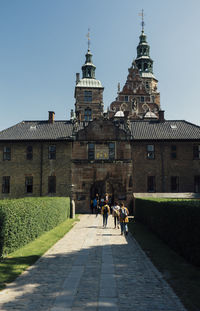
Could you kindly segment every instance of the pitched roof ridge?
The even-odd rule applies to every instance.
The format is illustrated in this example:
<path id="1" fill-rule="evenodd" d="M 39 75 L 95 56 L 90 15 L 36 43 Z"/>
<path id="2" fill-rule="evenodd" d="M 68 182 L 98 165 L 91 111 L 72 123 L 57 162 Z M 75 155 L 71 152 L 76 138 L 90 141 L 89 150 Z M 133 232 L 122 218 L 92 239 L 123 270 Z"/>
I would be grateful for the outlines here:
<path id="1" fill-rule="evenodd" d="M 37 123 L 42 122 L 47 123 L 50 121 L 48 120 L 24 120 L 20 122 L 15 125 L 16 127 L 17 124 L 24 123 L 37 122 L 35 123 L 39 122 Z M 66 122 L 71 123 L 71 120 L 54 120 L 54 123 L 59 122 Z"/>

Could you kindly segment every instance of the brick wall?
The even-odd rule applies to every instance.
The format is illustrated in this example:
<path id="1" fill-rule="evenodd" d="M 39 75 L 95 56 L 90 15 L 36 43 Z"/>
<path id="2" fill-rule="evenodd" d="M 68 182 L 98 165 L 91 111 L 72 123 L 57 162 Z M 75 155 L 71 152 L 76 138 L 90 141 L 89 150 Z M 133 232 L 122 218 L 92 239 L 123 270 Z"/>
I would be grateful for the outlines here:
<path id="1" fill-rule="evenodd" d="M 193 160 L 193 142 L 157 142 L 151 143 L 137 142 L 133 142 L 132 145 L 133 178 L 133 192 L 147 192 L 147 176 L 156 176 L 156 192 L 171 192 L 171 176 L 177 176 L 179 180 L 179 188 L 178 192 L 194 192 L 194 176 L 200 175 L 200 160 Z M 146 148 L 147 144 L 154 144 L 155 148 L 155 159 L 147 159 L 147 153 Z M 177 157 L 173 159 L 171 157 L 171 148 L 172 144 L 176 146 L 176 151 Z"/>
<path id="2" fill-rule="evenodd" d="M 84 118 L 85 109 L 87 108 L 91 108 L 92 112 L 92 119 L 99 118 L 103 113 L 103 105 L 102 107 L 103 99 L 103 88 L 80 88 L 76 87 L 75 96 L 76 100 L 75 109 L 77 113 L 78 111 L 80 118 L 81 122 L 82 121 L 86 120 Z M 85 101 L 84 96 L 84 92 L 86 91 L 92 91 L 92 101 Z"/>
<path id="3" fill-rule="evenodd" d="M 56 177 L 56 196 L 67 196 L 70 194 L 71 176 L 71 143 L 61 142 L 22 142 L 18 142 L 14 143 L 0 143 L 0 198 L 14 198 L 26 196 L 38 196 L 42 195 L 44 196 L 48 195 L 48 176 L 55 175 Z M 2 194 L 2 176 L 10 176 L 10 194 Z M 30 194 L 26 193 L 25 180 L 25 176 L 33 176 L 33 193 Z M 56 159 L 48 160 L 48 149 L 49 145 L 56 145 Z M 11 147 L 11 161 L 3 160 L 3 150 L 4 146 Z M 33 146 L 33 160 L 27 160 L 26 155 L 26 150 L 27 146 Z"/>

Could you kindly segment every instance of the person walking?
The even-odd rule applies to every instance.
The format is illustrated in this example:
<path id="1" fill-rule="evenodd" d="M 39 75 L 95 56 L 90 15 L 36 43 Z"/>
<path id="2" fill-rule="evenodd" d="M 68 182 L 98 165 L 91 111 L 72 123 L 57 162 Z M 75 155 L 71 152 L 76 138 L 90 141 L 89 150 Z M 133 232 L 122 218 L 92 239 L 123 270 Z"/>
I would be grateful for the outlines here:
<path id="1" fill-rule="evenodd" d="M 107 226 L 107 220 L 110 213 L 110 209 L 109 205 L 105 203 L 105 206 L 104 204 L 101 211 L 103 218 L 103 227 L 106 228 Z"/>
<path id="2" fill-rule="evenodd" d="M 119 228 L 119 221 L 120 207 L 118 203 L 116 202 L 115 202 L 113 207 L 112 210 L 112 215 L 114 218 L 114 228 Z"/>
<path id="3" fill-rule="evenodd" d="M 91 213 L 93 214 L 93 199 L 91 199 L 90 204 Z"/>
<path id="4" fill-rule="evenodd" d="M 96 194 L 96 198 L 97 202 L 95 209 L 96 211 L 96 218 L 98 215 L 100 207 L 99 196 L 100 195 Z"/>
<path id="5" fill-rule="evenodd" d="M 129 220 L 128 219 L 129 212 L 127 208 L 124 205 L 124 203 L 121 203 L 120 212 L 119 218 L 121 229 L 121 235 L 124 235 L 122 234 L 127 235 L 128 233 L 128 226 L 127 224 Z"/>
<path id="6" fill-rule="evenodd" d="M 97 206 L 97 202 L 98 204 L 96 196 L 93 200 L 93 204 L 92 213 L 93 215 L 93 208 L 95 211 L 96 213 Z"/>

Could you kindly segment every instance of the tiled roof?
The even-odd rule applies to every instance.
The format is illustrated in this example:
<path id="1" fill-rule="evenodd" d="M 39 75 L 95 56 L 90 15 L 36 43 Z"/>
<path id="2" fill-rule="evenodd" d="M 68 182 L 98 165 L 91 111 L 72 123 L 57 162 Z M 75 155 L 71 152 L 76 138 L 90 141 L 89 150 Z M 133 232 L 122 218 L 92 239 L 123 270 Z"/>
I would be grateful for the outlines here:
<path id="1" fill-rule="evenodd" d="M 156 120 L 138 120 L 136 121 L 132 121 L 130 125 L 131 135 L 134 141 L 135 140 L 190 140 L 200 140 L 200 126 L 198 126 L 183 120 L 167 120 L 163 122 L 160 122 Z"/>
<path id="2" fill-rule="evenodd" d="M 0 132 L 0 140 L 63 140 L 71 137 L 72 136 L 73 126 L 71 122 L 69 121 L 55 121 L 52 124 L 47 121 L 23 121 L 11 127 Z"/>
<path id="3" fill-rule="evenodd" d="M 87 126 L 88 122 L 75 123 L 74 126 L 71 121 L 55 121 L 52 124 L 47 121 L 23 121 L 11 127 L 0 132 L 0 140 L 15 140 L 19 141 L 24 140 L 64 140 L 72 138 L 73 134 Z M 130 128 L 131 139 L 136 140 L 200 140 L 200 126 L 195 125 L 186 121 L 180 120 L 167 120 L 163 122 L 156 120 L 135 120 L 130 122 L 129 130 Z M 123 122 L 116 121 L 118 122 L 114 124 L 127 132 L 127 125 Z"/>

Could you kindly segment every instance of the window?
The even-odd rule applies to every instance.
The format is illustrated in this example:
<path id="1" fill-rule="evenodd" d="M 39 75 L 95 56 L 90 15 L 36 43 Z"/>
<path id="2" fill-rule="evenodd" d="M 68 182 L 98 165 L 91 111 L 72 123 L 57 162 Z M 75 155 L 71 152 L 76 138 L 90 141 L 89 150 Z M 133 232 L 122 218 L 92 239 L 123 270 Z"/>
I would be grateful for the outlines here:
<path id="1" fill-rule="evenodd" d="M 3 150 L 3 160 L 11 160 L 11 149 L 12 148 L 8 147 L 5 146 Z"/>
<path id="2" fill-rule="evenodd" d="M 114 160 L 115 158 L 115 143 L 113 142 L 109 142 L 111 143 L 100 144 L 88 143 L 88 160 Z"/>
<path id="3" fill-rule="evenodd" d="M 92 110 L 90 108 L 86 108 L 88 109 L 85 109 L 85 113 L 84 118 L 85 121 L 91 121 L 92 117 Z"/>
<path id="4" fill-rule="evenodd" d="M 27 146 L 27 151 L 26 156 L 27 154 L 27 160 L 32 160 L 33 156 L 33 151 L 32 146 Z"/>
<path id="5" fill-rule="evenodd" d="M 49 149 L 48 158 L 51 159 L 56 159 L 56 146 L 55 145 L 51 145 L 50 147 L 49 145 Z"/>
<path id="6" fill-rule="evenodd" d="M 194 145 L 193 148 L 193 158 L 196 159 L 200 159 L 200 145 Z"/>
<path id="7" fill-rule="evenodd" d="M 25 185 L 26 193 L 32 193 L 33 191 L 33 177 L 32 176 L 29 176 L 25 177 Z"/>
<path id="8" fill-rule="evenodd" d="M 147 179 L 147 192 L 155 192 L 156 191 L 155 176 L 148 176 Z"/>
<path id="9" fill-rule="evenodd" d="M 149 89 L 149 83 L 150 82 L 146 81 L 146 88 Z"/>
<path id="10" fill-rule="evenodd" d="M 146 72 L 148 68 L 148 64 L 146 63 L 144 63 L 144 69 Z"/>
<path id="11" fill-rule="evenodd" d="M 155 152 L 154 145 L 147 145 L 147 159 L 154 159 L 155 157 Z"/>
<path id="12" fill-rule="evenodd" d="M 2 193 L 10 193 L 10 176 L 3 176 L 2 185 Z"/>
<path id="13" fill-rule="evenodd" d="M 130 175 L 129 182 L 129 187 L 132 187 L 133 185 L 132 175 L 131 177 Z"/>
<path id="14" fill-rule="evenodd" d="M 88 160 L 94 160 L 95 156 L 95 147 L 94 143 L 89 143 L 88 146 Z"/>
<path id="15" fill-rule="evenodd" d="M 91 102 L 92 100 L 92 91 L 84 91 L 84 101 L 87 102 Z"/>
<path id="16" fill-rule="evenodd" d="M 171 192 L 178 192 L 179 190 L 179 177 L 177 176 L 171 176 Z"/>
<path id="17" fill-rule="evenodd" d="M 194 192 L 196 193 L 200 193 L 200 176 L 198 175 L 199 176 L 194 176 Z"/>
<path id="18" fill-rule="evenodd" d="M 141 102 L 144 102 L 144 96 L 141 96 L 140 99 Z"/>
<path id="19" fill-rule="evenodd" d="M 129 96 L 125 95 L 127 96 L 124 96 L 124 101 L 127 102 L 129 101 Z"/>
<path id="20" fill-rule="evenodd" d="M 176 145 L 171 145 L 171 159 L 176 159 L 177 157 L 177 152 L 176 154 L 177 148 L 176 150 Z"/>
<path id="21" fill-rule="evenodd" d="M 49 176 L 48 179 L 48 193 L 56 193 L 56 176 Z"/>
<path id="22" fill-rule="evenodd" d="M 109 143 L 109 158 L 110 160 L 114 160 L 115 158 L 115 143 Z"/>

